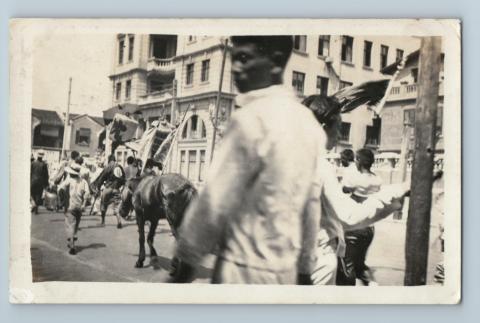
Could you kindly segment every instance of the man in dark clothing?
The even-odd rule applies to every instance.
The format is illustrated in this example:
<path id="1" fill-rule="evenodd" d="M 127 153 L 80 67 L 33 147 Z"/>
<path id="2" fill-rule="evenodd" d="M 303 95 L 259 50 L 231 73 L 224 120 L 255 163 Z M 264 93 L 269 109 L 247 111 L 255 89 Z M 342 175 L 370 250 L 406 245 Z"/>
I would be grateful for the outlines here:
<path id="1" fill-rule="evenodd" d="M 49 182 L 48 167 L 46 163 L 42 160 L 44 155 L 44 151 L 39 151 L 38 154 L 37 160 L 31 163 L 31 195 L 33 202 L 34 200 L 34 205 L 32 211 L 36 214 L 38 214 L 38 207 L 42 202 L 42 198 L 43 190 L 47 187 Z"/>
<path id="2" fill-rule="evenodd" d="M 133 178 L 138 177 L 140 172 L 139 171 L 138 167 L 135 162 L 135 158 L 133 156 L 129 156 L 127 159 L 127 166 L 125 170 L 126 181 L 127 181 Z"/>
<path id="3" fill-rule="evenodd" d="M 108 159 L 108 164 L 96 180 L 92 184 L 91 189 L 98 195 L 103 184 L 105 186 L 101 194 L 101 214 L 102 220 L 101 224 L 104 225 L 106 213 L 109 205 L 112 205 L 113 212 L 117 219 L 117 227 L 118 229 L 122 228 L 122 222 L 119 210 L 121 199 L 120 189 L 125 183 L 125 173 L 123 169 L 116 161 L 114 156 L 110 155 Z"/>

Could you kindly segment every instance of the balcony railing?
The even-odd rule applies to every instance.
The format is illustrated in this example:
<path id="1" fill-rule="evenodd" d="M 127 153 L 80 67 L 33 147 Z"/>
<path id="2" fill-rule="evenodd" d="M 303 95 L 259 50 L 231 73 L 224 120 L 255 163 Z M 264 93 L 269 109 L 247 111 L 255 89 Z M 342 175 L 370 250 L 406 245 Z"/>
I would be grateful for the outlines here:
<path id="1" fill-rule="evenodd" d="M 417 95 L 417 91 L 418 87 L 416 83 L 414 84 L 406 84 L 398 86 L 395 86 L 391 88 L 390 93 L 387 99 L 387 101 L 401 100 L 408 99 L 416 99 Z M 443 82 L 440 82 L 439 87 L 439 95 L 443 97 Z"/>
<path id="2" fill-rule="evenodd" d="M 157 58 L 153 57 L 148 60 L 147 69 L 150 70 L 170 71 L 174 69 L 173 57 L 165 59 L 161 58 Z"/>
<path id="3" fill-rule="evenodd" d="M 171 98 L 173 95 L 173 89 L 174 88 L 171 87 L 160 90 L 147 92 L 147 94 L 145 95 L 140 96 L 140 104 L 148 104 L 146 103 L 156 102 Z"/>

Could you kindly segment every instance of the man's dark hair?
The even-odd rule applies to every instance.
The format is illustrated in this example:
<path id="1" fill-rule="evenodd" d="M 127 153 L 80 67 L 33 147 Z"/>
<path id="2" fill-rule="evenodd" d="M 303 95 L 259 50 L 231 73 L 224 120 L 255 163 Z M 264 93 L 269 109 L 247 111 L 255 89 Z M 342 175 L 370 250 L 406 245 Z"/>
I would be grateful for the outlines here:
<path id="1" fill-rule="evenodd" d="M 342 166 L 347 167 L 350 163 L 354 161 L 354 152 L 350 149 L 345 149 L 340 153 L 340 157 L 342 165 Z"/>
<path id="2" fill-rule="evenodd" d="M 356 152 L 357 159 L 359 162 L 360 166 L 368 170 L 370 170 L 370 169 L 374 162 L 374 155 L 372 151 L 368 149 L 364 148 L 365 149 L 361 149 Z"/>
<path id="3" fill-rule="evenodd" d="M 70 156 L 72 160 L 76 160 L 80 155 L 78 151 L 74 150 L 72 151 L 71 152 Z"/>
<path id="4" fill-rule="evenodd" d="M 82 165 L 83 165 L 84 160 L 83 157 L 80 156 L 76 158 L 75 161 L 77 164 Z"/>
<path id="5" fill-rule="evenodd" d="M 282 55 L 276 58 L 276 63 L 282 67 L 285 67 L 289 59 L 293 49 L 293 40 L 292 36 L 282 35 L 269 35 L 264 36 L 232 36 L 231 40 L 234 45 L 254 44 L 259 52 L 264 55 L 273 56 L 276 52 L 280 52 Z"/>
<path id="6" fill-rule="evenodd" d="M 109 164 L 111 161 L 116 161 L 115 157 L 112 153 L 112 155 L 109 155 L 108 160 Z"/>
<path id="7" fill-rule="evenodd" d="M 134 163 L 135 159 L 133 156 L 129 156 L 127 159 L 127 163 L 128 165 L 132 165 Z"/>

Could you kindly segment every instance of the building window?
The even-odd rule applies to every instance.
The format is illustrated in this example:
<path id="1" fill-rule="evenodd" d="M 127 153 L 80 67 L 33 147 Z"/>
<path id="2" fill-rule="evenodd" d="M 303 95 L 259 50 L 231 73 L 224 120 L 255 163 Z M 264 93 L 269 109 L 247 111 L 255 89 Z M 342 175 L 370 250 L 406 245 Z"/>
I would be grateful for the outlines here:
<path id="1" fill-rule="evenodd" d="M 330 36 L 328 35 L 320 35 L 319 38 L 318 55 L 321 56 L 329 56 L 330 42 Z"/>
<path id="2" fill-rule="evenodd" d="M 380 55 L 381 69 L 385 68 L 387 66 L 388 60 L 388 53 L 389 47 L 384 45 L 381 45 L 381 51 Z"/>
<path id="3" fill-rule="evenodd" d="M 189 35 L 188 38 L 188 42 L 192 42 L 196 41 L 196 36 L 192 35 Z"/>
<path id="4" fill-rule="evenodd" d="M 196 115 L 194 115 L 190 117 L 190 118 L 186 123 L 183 129 L 182 134 L 182 139 L 202 140 L 206 139 L 206 129 L 205 124 L 202 119 L 201 119 Z"/>
<path id="5" fill-rule="evenodd" d="M 364 44 L 364 54 L 363 65 L 366 67 L 371 67 L 371 58 L 372 46 L 372 42 L 368 41 L 365 41 Z"/>
<path id="6" fill-rule="evenodd" d="M 209 77 L 210 61 L 211 60 L 205 60 L 203 61 L 202 62 L 201 79 L 202 82 L 204 82 L 208 81 Z"/>
<path id="7" fill-rule="evenodd" d="M 414 85 L 415 84 L 418 83 L 418 68 L 412 68 L 411 71 L 411 76 L 413 80 Z"/>
<path id="8" fill-rule="evenodd" d="M 116 94 L 115 96 L 116 100 L 120 100 L 121 96 L 121 82 L 118 82 L 116 85 Z"/>
<path id="9" fill-rule="evenodd" d="M 194 70 L 194 63 L 192 63 L 187 65 L 186 78 L 186 85 L 190 85 L 193 84 Z"/>
<path id="10" fill-rule="evenodd" d="M 293 71 L 292 80 L 292 84 L 293 88 L 298 92 L 296 93 L 302 94 L 304 93 L 304 89 L 305 75 L 304 73 Z"/>
<path id="11" fill-rule="evenodd" d="M 187 151 L 183 150 L 181 151 L 180 152 L 180 172 L 183 176 L 188 177 L 187 167 L 186 160 L 186 152 Z"/>
<path id="12" fill-rule="evenodd" d="M 381 118 L 374 118 L 372 121 L 372 126 L 367 126 L 366 129 L 366 144 L 369 145 L 377 146 L 380 144 L 381 124 Z"/>
<path id="13" fill-rule="evenodd" d="M 396 61 L 399 61 L 403 59 L 404 51 L 400 49 L 397 49 L 396 52 Z"/>
<path id="14" fill-rule="evenodd" d="M 408 110 L 404 110 L 404 124 L 408 124 L 409 125 L 414 126 L 415 122 L 415 109 L 406 109 Z"/>
<path id="15" fill-rule="evenodd" d="M 352 82 L 344 81 L 340 81 L 340 89 L 342 89 L 346 87 L 352 86 L 353 84 Z"/>
<path id="16" fill-rule="evenodd" d="M 342 122 L 340 128 L 340 132 L 339 139 L 340 141 L 349 142 L 350 132 L 351 124 L 346 122 Z"/>
<path id="17" fill-rule="evenodd" d="M 195 173 L 196 159 L 197 155 L 195 150 L 190 150 L 188 153 L 188 173 L 187 178 L 190 180 L 195 180 Z"/>
<path id="18" fill-rule="evenodd" d="M 342 40 L 341 59 L 342 61 L 351 63 L 353 58 L 353 37 L 347 36 L 342 36 Z"/>
<path id="19" fill-rule="evenodd" d="M 128 99 L 130 98 L 131 94 L 131 80 L 127 80 L 126 83 L 125 94 L 125 98 Z"/>
<path id="20" fill-rule="evenodd" d="M 199 174 L 198 179 L 201 183 L 202 182 L 205 180 L 205 165 L 206 151 L 204 150 L 200 150 L 200 157 Z"/>
<path id="21" fill-rule="evenodd" d="M 133 59 L 134 42 L 134 35 L 130 35 L 132 36 L 129 36 L 129 40 L 128 55 L 128 60 L 130 63 Z"/>
<path id="22" fill-rule="evenodd" d="M 328 94 L 328 88 L 329 80 L 327 77 L 317 76 L 317 82 L 316 86 L 317 94 L 326 95 Z"/>
<path id="23" fill-rule="evenodd" d="M 76 135 L 75 142 L 77 145 L 84 146 L 89 146 L 90 144 L 90 140 L 91 130 L 87 128 L 81 128 L 76 131 Z"/>
<path id="24" fill-rule="evenodd" d="M 171 58 L 176 55 L 177 45 L 177 35 L 150 35 L 150 58 L 167 59 Z"/>
<path id="25" fill-rule="evenodd" d="M 306 36 L 302 36 L 298 35 L 296 36 L 294 36 L 294 49 L 302 52 L 306 52 L 306 43 L 307 39 Z"/>
<path id="26" fill-rule="evenodd" d="M 118 51 L 119 49 L 118 56 L 118 64 L 122 64 L 123 62 L 124 50 L 125 44 L 125 40 L 124 38 L 120 38 L 118 44 Z"/>

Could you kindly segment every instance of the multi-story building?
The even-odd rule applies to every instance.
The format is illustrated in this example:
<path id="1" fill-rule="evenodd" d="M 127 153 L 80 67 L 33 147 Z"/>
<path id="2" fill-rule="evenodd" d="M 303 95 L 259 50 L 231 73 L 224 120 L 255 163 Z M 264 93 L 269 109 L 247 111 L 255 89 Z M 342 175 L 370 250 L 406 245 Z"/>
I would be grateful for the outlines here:
<path id="1" fill-rule="evenodd" d="M 210 154 L 210 145 L 213 134 L 213 115 L 218 92 L 224 45 L 220 37 L 200 36 L 150 35 L 117 35 L 116 57 L 110 78 L 112 82 L 112 109 L 107 110 L 103 115 L 110 115 L 114 112 L 123 112 L 127 110 L 138 120 L 141 128 L 148 129 L 153 121 L 163 118 L 177 125 L 181 123 L 184 127 L 179 132 L 179 138 L 175 142 L 168 165 L 170 170 L 180 172 L 195 182 L 202 182 L 204 177 Z M 234 91 L 232 82 L 230 60 L 226 58 L 220 102 L 219 117 L 220 123 L 227 121 L 233 108 Z M 126 152 L 118 151 L 123 160 Z"/>
<path id="2" fill-rule="evenodd" d="M 146 35 L 121 34 L 116 36 L 116 53 L 110 77 L 112 84 L 112 108 L 104 112 L 104 117 L 111 116 L 116 112 L 131 113 L 139 122 L 143 130 L 148 128 L 153 120 L 164 118 L 175 124 L 182 123 L 178 139 L 174 145 L 169 163 L 169 170 L 182 173 L 195 182 L 202 182 L 210 159 L 215 105 L 219 87 L 224 44 L 223 38 L 208 36 Z M 293 86 L 300 98 L 313 94 L 324 93 L 330 95 L 348 85 L 386 77 L 379 73 L 381 69 L 419 47 L 419 41 L 413 38 L 399 37 L 379 37 L 299 35 L 294 37 L 294 51 L 285 71 L 284 82 Z M 341 132 L 340 149 L 344 147 L 360 148 L 368 144 L 375 148 L 379 145 L 380 124 L 371 111 L 360 109 L 344 116 Z M 234 108 L 235 87 L 232 81 L 231 66 L 228 50 L 220 97 L 219 121 L 221 125 L 228 120 Z M 123 156 L 127 152 L 117 152 Z"/>
<path id="3" fill-rule="evenodd" d="M 394 81 L 393 86 L 381 113 L 382 124 L 381 141 L 379 151 L 399 153 L 401 149 L 405 126 L 414 128 L 417 94 L 417 86 L 419 67 L 419 50 L 413 52 L 407 57 L 404 68 L 399 72 Z M 444 57 L 442 53 L 439 80 L 438 108 L 437 113 L 437 135 L 438 139 L 436 143 L 437 159 L 442 155 L 444 150 L 443 135 L 443 102 L 444 98 L 443 83 L 444 76 L 443 72 L 444 68 Z M 383 70 L 384 73 L 393 75 L 397 69 L 396 64 L 391 64 Z M 413 144 L 414 139 L 412 130 L 410 132 L 410 147 L 414 147 Z"/>
<path id="4" fill-rule="evenodd" d="M 285 73 L 285 83 L 293 86 L 301 96 L 307 96 L 313 94 L 326 94 L 331 95 L 344 87 L 372 80 L 385 78 L 381 71 L 386 66 L 401 59 L 405 55 L 419 48 L 420 40 L 410 37 L 396 37 L 329 35 L 312 36 L 295 36 L 295 48 Z M 343 122 L 341 126 L 339 142 L 335 150 L 340 151 L 346 148 L 360 149 L 366 146 L 373 149 L 378 147 L 380 139 L 381 120 L 370 111 L 365 108 L 359 108 L 354 111 L 342 115 Z"/>

